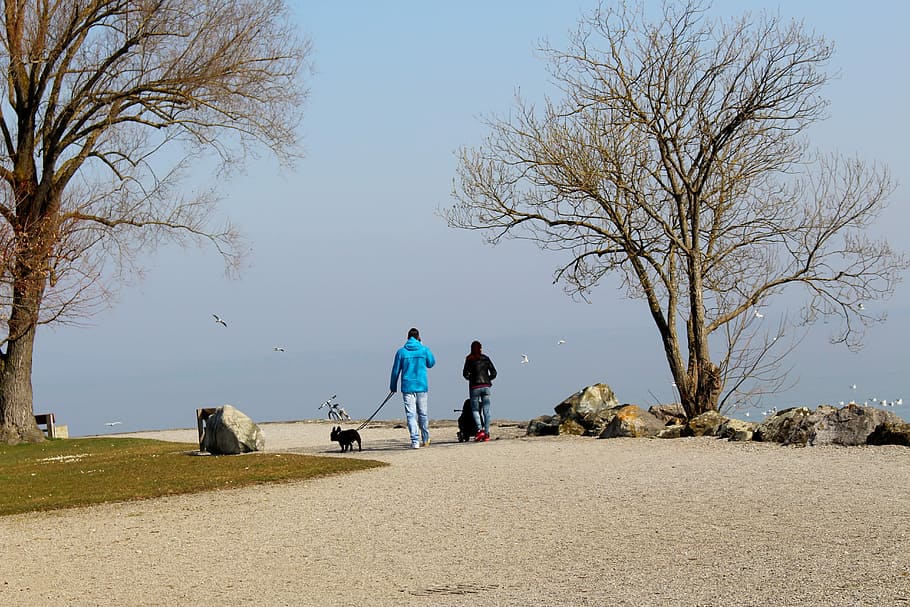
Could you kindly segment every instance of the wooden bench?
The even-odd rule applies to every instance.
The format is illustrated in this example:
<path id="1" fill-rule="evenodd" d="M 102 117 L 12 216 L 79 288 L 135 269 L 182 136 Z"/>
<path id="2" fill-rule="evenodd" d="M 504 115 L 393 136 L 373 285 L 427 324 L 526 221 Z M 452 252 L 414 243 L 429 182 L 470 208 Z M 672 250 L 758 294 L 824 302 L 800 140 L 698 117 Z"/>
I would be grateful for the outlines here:
<path id="1" fill-rule="evenodd" d="M 36 425 L 41 426 L 45 426 L 45 430 L 48 438 L 56 438 L 55 416 L 54 413 L 47 413 L 45 414 L 38 414 L 34 415 Z"/>
<path id="2" fill-rule="evenodd" d="M 199 450 L 202 451 L 202 447 L 205 433 L 205 423 L 209 416 L 216 412 L 217 408 L 197 408 L 196 411 L 198 435 Z"/>

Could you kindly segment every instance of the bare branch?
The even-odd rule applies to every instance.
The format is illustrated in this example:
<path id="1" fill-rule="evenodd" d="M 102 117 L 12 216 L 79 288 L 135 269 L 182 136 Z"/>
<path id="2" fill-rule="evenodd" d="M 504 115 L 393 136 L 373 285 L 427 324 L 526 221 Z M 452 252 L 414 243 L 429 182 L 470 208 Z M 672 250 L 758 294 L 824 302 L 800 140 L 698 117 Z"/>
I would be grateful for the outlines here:
<path id="1" fill-rule="evenodd" d="M 454 193 L 456 204 L 442 212 L 451 227 L 482 231 L 493 245 L 505 238 L 527 239 L 562 256 L 553 275 L 571 294 L 585 296 L 608 274 L 618 274 L 629 296 L 646 300 L 687 413 L 693 414 L 785 384 L 778 342 L 761 342 L 745 327 L 755 307 L 799 286 L 807 290 L 808 302 L 799 322 L 806 324 L 822 316 L 840 316 L 844 325 L 833 339 L 858 348 L 864 327 L 877 320 L 862 303 L 890 296 L 909 263 L 885 241 L 868 237 L 868 228 L 886 204 L 894 186 L 886 169 L 846 158 L 810 154 L 804 135 L 808 126 L 824 118 L 828 102 L 819 93 L 828 81 L 832 44 L 797 24 L 766 14 L 725 21 L 709 19 L 706 4 L 664 2 L 662 15 L 652 23 L 641 8 L 602 6 L 582 23 L 565 50 L 544 48 L 561 100 L 548 99 L 539 109 L 519 98 L 510 117 L 488 119 L 489 135 L 478 149 L 462 149 Z M 676 328 L 686 326 L 684 343 Z M 719 367 L 711 358 L 720 351 Z"/>

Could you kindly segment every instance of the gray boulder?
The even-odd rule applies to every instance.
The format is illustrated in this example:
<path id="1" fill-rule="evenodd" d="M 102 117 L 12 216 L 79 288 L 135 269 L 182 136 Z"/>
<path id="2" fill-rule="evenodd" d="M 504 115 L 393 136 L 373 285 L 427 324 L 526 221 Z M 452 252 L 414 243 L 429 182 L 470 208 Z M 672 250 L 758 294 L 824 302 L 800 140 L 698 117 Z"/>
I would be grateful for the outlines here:
<path id="1" fill-rule="evenodd" d="M 904 421 L 894 413 L 875 408 L 851 404 L 839 409 L 824 404 L 813 411 L 805 407 L 790 408 L 779 412 L 763 422 L 756 431 L 756 440 L 801 446 L 828 445 L 832 444 L 850 446 L 867 444 L 868 439 L 878 427 L 885 423 L 900 424 Z"/>
<path id="2" fill-rule="evenodd" d="M 892 412 L 872 407 L 865 407 L 852 404 L 839 409 L 829 408 L 825 412 L 821 406 L 816 411 L 817 418 L 814 435 L 810 436 L 809 445 L 818 445 L 835 444 L 852 446 L 867 444 L 867 439 L 878 427 L 887 422 L 894 423 L 903 423 L 902 419 Z"/>
<path id="3" fill-rule="evenodd" d="M 247 415 L 230 405 L 225 405 L 218 408 L 206 419 L 201 450 L 216 455 L 230 455 L 263 450 L 265 445 L 261 430 Z"/>
<path id="4" fill-rule="evenodd" d="M 759 425 L 754 436 L 755 440 L 766 442 L 775 442 L 784 445 L 808 445 L 810 437 L 813 433 L 811 429 L 813 423 L 810 419 L 812 413 L 807 407 L 795 407 L 780 411 L 767 418 Z"/>
<path id="5" fill-rule="evenodd" d="M 667 427 L 664 423 L 652 414 L 634 405 L 627 405 L 618 409 L 612 419 L 600 434 L 599 438 L 634 437 L 655 437 Z"/>
<path id="6" fill-rule="evenodd" d="M 868 437 L 866 443 L 870 445 L 901 445 L 910 447 L 910 423 L 896 423 L 886 421 L 877 427 Z"/>

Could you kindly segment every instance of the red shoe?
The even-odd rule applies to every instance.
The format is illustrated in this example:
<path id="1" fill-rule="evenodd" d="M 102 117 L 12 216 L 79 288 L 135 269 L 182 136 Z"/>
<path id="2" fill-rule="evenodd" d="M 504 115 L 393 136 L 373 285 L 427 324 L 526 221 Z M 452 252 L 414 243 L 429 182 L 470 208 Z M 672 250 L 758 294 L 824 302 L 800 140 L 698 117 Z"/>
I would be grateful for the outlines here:
<path id="1" fill-rule="evenodd" d="M 485 432 L 484 431 L 483 440 L 485 442 L 486 442 L 491 440 L 490 435 Z"/>
<path id="2" fill-rule="evenodd" d="M 481 431 L 478 431 L 475 437 L 475 442 L 483 442 L 487 439 L 486 434 L 482 431 L 484 430 L 479 430 Z"/>

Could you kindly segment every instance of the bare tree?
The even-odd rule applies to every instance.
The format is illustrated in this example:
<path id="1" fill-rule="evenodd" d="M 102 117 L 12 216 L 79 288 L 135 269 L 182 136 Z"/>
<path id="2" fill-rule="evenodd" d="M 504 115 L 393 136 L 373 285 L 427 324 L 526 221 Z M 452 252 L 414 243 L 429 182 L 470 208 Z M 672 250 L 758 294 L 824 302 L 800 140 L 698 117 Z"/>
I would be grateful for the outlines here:
<path id="1" fill-rule="evenodd" d="M 81 319 L 108 298 L 117 282 L 138 270 L 139 254 L 164 241 L 213 244 L 232 268 L 244 251 L 235 227 L 216 220 L 214 192 L 181 187 L 191 162 L 203 156 L 216 161 L 211 165 L 227 172 L 263 146 L 289 165 L 297 154 L 296 133 L 306 92 L 299 77 L 310 56 L 309 43 L 292 28 L 284 0 L 46 0 L 39 2 L 5 0 L 2 18 L 0 65 L 6 77 L 6 96 L 0 107 L 0 184 L 0 311 L 6 330 L 0 360 L 0 442 L 38 441 L 43 437 L 34 422 L 31 379 L 34 336 L 38 323 Z"/>
<path id="2" fill-rule="evenodd" d="M 457 203 L 443 213 L 450 226 L 483 231 L 493 245 L 507 237 L 526 239 L 563 256 L 555 275 L 572 295 L 584 297 L 608 274 L 618 275 L 629 296 L 645 300 L 660 337 L 681 402 L 690 417 L 735 401 L 735 394 L 748 393 L 761 381 L 782 382 L 783 326 L 767 334 L 760 329 L 760 309 L 790 287 L 804 287 L 809 295 L 797 324 L 835 315 L 843 321 L 833 340 L 858 348 L 866 326 L 879 320 L 861 302 L 888 297 L 908 264 L 886 241 L 866 234 L 894 187 L 887 169 L 855 159 L 814 154 L 808 147 L 807 127 L 825 117 L 826 101 L 820 96 L 833 48 L 826 40 L 774 15 L 747 15 L 735 20 L 712 20 L 706 4 L 665 2 L 658 18 L 649 21 L 642 8 L 603 8 L 583 19 L 565 51 L 543 48 L 561 99 L 548 99 L 541 110 L 519 98 L 510 117 L 488 119 L 489 135 L 478 149 L 462 149 L 454 194 Z"/>

